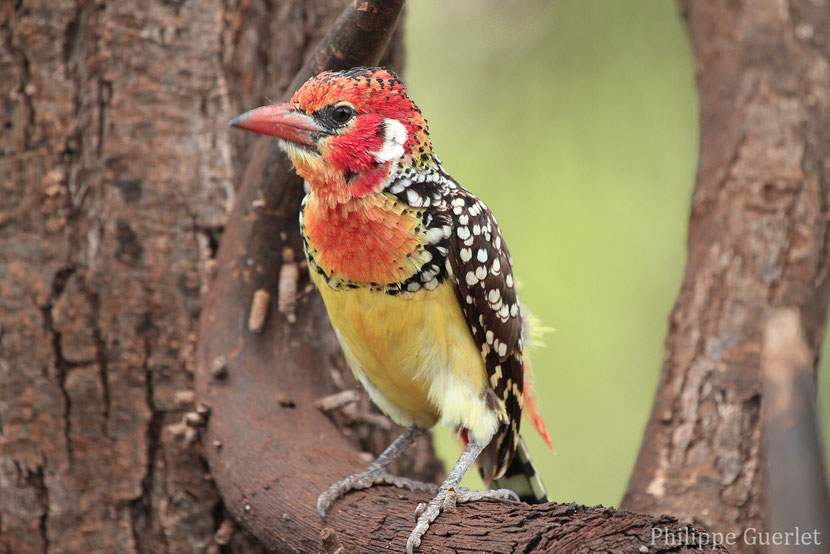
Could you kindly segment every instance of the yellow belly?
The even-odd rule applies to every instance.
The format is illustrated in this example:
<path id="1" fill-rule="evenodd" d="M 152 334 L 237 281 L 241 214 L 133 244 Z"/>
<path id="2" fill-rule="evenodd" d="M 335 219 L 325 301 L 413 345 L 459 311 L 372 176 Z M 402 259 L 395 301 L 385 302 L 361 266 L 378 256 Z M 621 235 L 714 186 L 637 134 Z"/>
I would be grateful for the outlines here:
<path id="1" fill-rule="evenodd" d="M 379 408 L 400 425 L 430 427 L 440 418 L 444 424 L 452 428 L 461 427 L 468 429 L 474 440 L 489 441 L 498 429 L 498 414 L 485 403 L 486 371 L 482 358 L 459 306 L 452 286 L 447 280 L 432 291 L 422 290 L 410 296 L 392 295 L 363 288 L 333 290 L 318 273 L 311 276 L 320 291 L 349 366 Z"/>

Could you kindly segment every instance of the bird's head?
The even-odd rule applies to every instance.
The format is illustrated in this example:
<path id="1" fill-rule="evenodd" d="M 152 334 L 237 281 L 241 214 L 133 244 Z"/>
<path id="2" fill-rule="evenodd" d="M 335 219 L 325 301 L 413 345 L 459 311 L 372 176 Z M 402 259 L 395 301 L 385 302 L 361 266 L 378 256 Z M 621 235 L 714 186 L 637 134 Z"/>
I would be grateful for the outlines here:
<path id="1" fill-rule="evenodd" d="M 404 86 L 395 74 L 382 68 L 356 68 L 339 72 L 326 71 L 307 81 L 294 95 L 289 103 L 268 105 L 247 112 L 230 121 L 230 125 L 279 138 L 281 147 L 292 161 L 298 174 L 306 180 L 315 192 L 342 201 L 382 191 L 400 171 L 410 168 L 422 168 L 436 163 L 428 136 L 427 124 L 418 107 L 408 98 Z"/>

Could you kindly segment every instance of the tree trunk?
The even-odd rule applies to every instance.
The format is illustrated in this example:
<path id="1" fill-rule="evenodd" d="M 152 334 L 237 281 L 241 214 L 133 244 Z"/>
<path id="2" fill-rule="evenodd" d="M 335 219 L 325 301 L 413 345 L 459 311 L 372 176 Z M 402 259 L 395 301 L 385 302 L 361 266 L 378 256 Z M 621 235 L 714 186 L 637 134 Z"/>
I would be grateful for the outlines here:
<path id="1" fill-rule="evenodd" d="M 193 378 L 197 321 L 218 238 L 233 200 L 237 173 L 247 164 L 254 136 L 227 132 L 226 122 L 243 107 L 253 107 L 284 92 L 304 58 L 345 4 L 345 0 L 296 0 L 273 3 L 265 0 L 112 2 L 87 0 L 0 2 L 0 277 L 0 552 L 187 552 L 217 549 L 214 537 L 225 516 L 198 442 L 180 420 L 194 408 Z M 225 525 L 218 538 L 246 551 L 256 551 L 253 540 Z"/>
<path id="2" fill-rule="evenodd" d="M 663 370 L 644 440 L 622 507 L 654 514 L 669 513 L 717 531 L 741 534 L 746 528 L 767 529 L 764 507 L 767 488 L 762 453 L 760 352 L 765 318 L 774 308 L 791 307 L 800 311 L 811 362 L 815 369 L 825 321 L 830 284 L 828 260 L 830 169 L 826 155 L 830 148 L 830 48 L 830 11 L 808 0 L 778 1 L 698 2 L 688 0 L 683 3 L 696 57 L 701 110 L 700 160 L 689 231 L 689 259 L 682 289 L 671 317 Z M 753 551 L 758 548 L 738 542 L 734 552 Z"/>

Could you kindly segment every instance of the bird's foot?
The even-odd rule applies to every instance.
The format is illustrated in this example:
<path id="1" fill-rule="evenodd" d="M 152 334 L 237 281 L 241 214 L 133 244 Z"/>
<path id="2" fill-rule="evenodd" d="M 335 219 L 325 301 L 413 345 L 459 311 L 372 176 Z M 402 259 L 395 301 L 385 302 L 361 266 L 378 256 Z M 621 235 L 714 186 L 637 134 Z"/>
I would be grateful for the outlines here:
<path id="1" fill-rule="evenodd" d="M 386 468 L 373 465 L 363 472 L 355 474 L 333 484 L 323 493 L 318 497 L 317 508 L 321 518 L 325 520 L 326 512 L 333 502 L 347 493 L 353 490 L 365 489 L 380 484 L 392 485 L 399 488 L 404 488 L 415 491 L 435 493 L 438 489 L 438 485 L 421 482 L 397 476 L 390 473 Z"/>
<path id="2" fill-rule="evenodd" d="M 415 527 L 409 536 L 406 547 L 407 554 L 413 554 L 415 548 L 420 545 L 421 539 L 428 529 L 431 523 L 443 512 L 455 512 L 457 504 L 485 499 L 509 500 L 519 502 L 519 497 L 514 491 L 507 489 L 483 490 L 471 490 L 464 487 L 453 488 L 449 487 L 439 489 L 438 493 L 434 499 L 428 503 L 421 503 L 416 507 L 415 514 L 418 519 Z"/>

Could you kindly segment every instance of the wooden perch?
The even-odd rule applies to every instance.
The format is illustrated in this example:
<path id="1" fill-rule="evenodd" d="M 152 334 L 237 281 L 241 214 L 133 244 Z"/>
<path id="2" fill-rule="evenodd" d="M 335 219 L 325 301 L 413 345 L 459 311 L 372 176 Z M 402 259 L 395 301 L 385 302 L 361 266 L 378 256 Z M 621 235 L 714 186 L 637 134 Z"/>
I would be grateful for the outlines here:
<path id="1" fill-rule="evenodd" d="M 300 253 L 297 218 L 303 188 L 284 158 L 266 138 L 253 153 L 219 247 L 215 274 L 201 314 L 196 380 L 199 399 L 212 408 L 204 444 L 213 475 L 229 513 L 271 550 L 319 551 L 323 524 L 315 510 L 316 496 L 333 482 L 368 465 L 360 451 L 320 408 L 320 400 L 341 390 L 346 367 L 317 294 L 300 294 L 294 307 L 295 322 L 262 302 L 280 298 L 279 277 L 286 247 Z M 571 552 L 614 551 L 649 551 L 653 531 L 679 537 L 673 551 L 697 551 L 697 531 L 670 518 L 657 518 L 600 507 L 587 508 L 570 504 L 536 506 L 483 502 L 459 507 L 457 513 L 441 516 L 426 535 L 421 551 L 466 551 L 511 552 L 531 548 L 555 548 Z M 402 548 L 414 522 L 414 507 L 426 496 L 382 486 L 348 495 L 332 507 L 327 524 L 347 551 L 371 552 Z M 403 1 L 354 2 L 341 16 L 289 87 L 291 91 L 319 70 L 376 64 L 395 26 Z M 434 458 L 415 448 L 415 464 L 407 473 L 423 479 L 438 480 L 441 471 Z M 304 274 L 291 287 L 304 291 L 309 281 Z M 324 549 L 338 549 L 329 531 Z M 373 436 L 389 437 L 393 434 L 378 428 Z"/>

